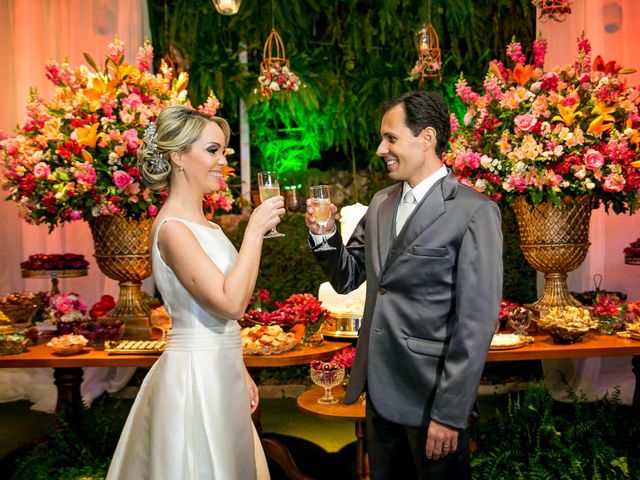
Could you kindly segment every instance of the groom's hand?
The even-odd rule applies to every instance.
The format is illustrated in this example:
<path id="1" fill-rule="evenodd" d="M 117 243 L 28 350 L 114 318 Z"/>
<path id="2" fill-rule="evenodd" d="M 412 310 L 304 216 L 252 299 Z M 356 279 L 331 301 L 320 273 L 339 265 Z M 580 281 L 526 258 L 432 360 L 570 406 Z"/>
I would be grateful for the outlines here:
<path id="1" fill-rule="evenodd" d="M 322 235 L 322 230 L 315 217 L 311 205 L 311 200 L 307 198 L 306 203 L 307 209 L 305 219 L 307 225 L 309 230 L 313 234 L 318 235 Z M 332 233 L 335 229 L 335 216 L 337 211 L 337 207 L 332 203 L 330 204 L 331 216 L 327 223 L 325 233 L 328 234 Z"/>
<path id="2" fill-rule="evenodd" d="M 458 445 L 458 431 L 432 419 L 429 424 L 428 428 L 426 444 L 426 455 L 428 459 L 437 460 L 449 454 L 457 451 Z"/>

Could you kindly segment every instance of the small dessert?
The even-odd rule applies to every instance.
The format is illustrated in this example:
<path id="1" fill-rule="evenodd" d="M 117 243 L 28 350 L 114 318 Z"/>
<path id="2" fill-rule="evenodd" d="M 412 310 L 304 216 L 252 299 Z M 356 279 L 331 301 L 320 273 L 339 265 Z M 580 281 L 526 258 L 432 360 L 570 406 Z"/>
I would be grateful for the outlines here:
<path id="1" fill-rule="evenodd" d="M 29 270 L 75 270 L 86 269 L 90 263 L 80 254 L 66 253 L 64 254 L 38 254 L 30 255 L 27 260 L 20 264 L 22 269 Z"/>

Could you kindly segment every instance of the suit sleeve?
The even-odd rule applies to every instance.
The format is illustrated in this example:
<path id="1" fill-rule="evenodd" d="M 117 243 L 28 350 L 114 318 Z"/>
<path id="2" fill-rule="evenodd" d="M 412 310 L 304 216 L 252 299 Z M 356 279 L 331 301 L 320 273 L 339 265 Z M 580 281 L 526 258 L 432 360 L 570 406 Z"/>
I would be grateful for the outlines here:
<path id="1" fill-rule="evenodd" d="M 456 428 L 466 428 L 469 416 L 474 402 L 490 343 L 495 330 L 502 293 L 503 268 L 502 263 L 502 239 L 500 211 L 494 202 L 483 202 L 473 216 L 465 233 L 459 250 L 456 277 L 455 322 L 446 355 L 444 365 L 433 404 L 431 417 L 437 421 Z"/>
<path id="2" fill-rule="evenodd" d="M 346 246 L 341 242 L 341 235 L 337 234 L 327 240 L 330 245 L 336 249 L 331 251 L 320 251 L 314 250 L 314 254 L 320 266 L 334 289 L 337 293 L 344 294 L 356 289 L 364 282 L 366 277 L 365 264 L 365 228 L 368 215 L 368 211 L 360 221 L 356 227 Z"/>

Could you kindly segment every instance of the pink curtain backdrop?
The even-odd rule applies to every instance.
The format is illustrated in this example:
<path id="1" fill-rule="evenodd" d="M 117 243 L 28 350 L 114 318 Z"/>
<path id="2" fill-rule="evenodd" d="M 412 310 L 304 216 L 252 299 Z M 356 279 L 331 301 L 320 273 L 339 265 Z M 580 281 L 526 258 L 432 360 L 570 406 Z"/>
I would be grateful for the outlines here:
<path id="1" fill-rule="evenodd" d="M 577 49 L 576 39 L 583 31 L 590 41 L 592 46 L 592 58 L 600 54 L 605 61 L 614 60 L 624 67 L 637 69 L 639 73 L 626 76 L 628 86 L 634 86 L 640 83 L 640 59 L 637 40 L 640 34 L 640 3 L 636 0 L 573 0 L 571 4 L 572 12 L 564 23 L 549 21 L 545 23 L 538 22 L 537 30 L 548 42 L 548 52 L 545 64 L 546 68 L 573 62 Z M 640 236 L 640 212 L 630 215 L 606 214 L 602 208 L 593 212 L 590 228 L 590 240 L 591 244 L 587 258 L 580 268 L 569 274 L 569 288 L 575 291 L 594 290 L 593 276 L 600 273 L 603 278 L 601 289 L 626 292 L 631 300 L 640 300 L 640 267 L 625 265 L 622 251 L 631 242 Z M 635 380 L 631 371 L 631 357 L 618 358 L 550 361 L 543 362 L 546 384 L 556 399 L 567 400 L 566 385 L 558 373 L 560 370 L 574 391 L 582 391 L 591 401 L 599 398 L 616 386 L 621 387 L 622 401 L 630 405 Z M 539 281 L 539 289 L 543 283 Z"/>
<path id="2" fill-rule="evenodd" d="M 85 64 L 83 52 L 87 52 L 97 59 L 104 58 L 108 44 L 117 36 L 126 43 L 126 59 L 131 62 L 135 61 L 137 50 L 150 35 L 149 21 L 146 0 L 0 0 L 0 30 L 3 34 L 0 46 L 0 86 L 0 129 L 9 133 L 23 120 L 29 88 L 36 87 L 45 98 L 51 98 L 52 84 L 44 77 L 44 63 L 50 59 L 61 62 L 67 59 L 73 65 Z M 93 246 L 89 228 L 85 222 L 74 222 L 49 233 L 46 226 L 31 226 L 19 218 L 17 209 L 13 202 L 0 201 L 0 216 L 2 228 L 0 235 L 0 294 L 27 289 L 37 291 L 50 289 L 49 280 L 21 279 L 19 263 L 34 253 L 61 253 L 68 252 L 84 254 L 91 262 L 88 278 L 60 280 L 60 291 L 79 293 L 90 305 L 106 292 L 115 296 L 118 292 L 117 283 L 105 277 L 93 261 Z M 145 283 L 145 290 L 153 291 L 149 278 Z M 5 192 L 0 192 L 2 199 L 6 196 Z"/>

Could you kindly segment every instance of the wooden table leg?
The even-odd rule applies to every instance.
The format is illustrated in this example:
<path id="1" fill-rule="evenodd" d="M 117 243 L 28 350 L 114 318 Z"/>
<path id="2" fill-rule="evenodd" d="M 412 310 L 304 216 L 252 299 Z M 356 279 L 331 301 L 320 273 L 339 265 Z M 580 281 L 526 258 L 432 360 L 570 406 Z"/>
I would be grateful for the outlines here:
<path id="1" fill-rule="evenodd" d="M 632 404 L 633 409 L 635 413 L 640 414 L 640 356 L 637 355 L 632 357 L 632 370 L 635 376 L 635 387 Z"/>
<path id="2" fill-rule="evenodd" d="M 259 404 L 257 409 L 252 415 L 252 419 L 257 432 L 260 437 L 264 452 L 267 459 L 270 459 L 278 465 L 289 479 L 294 480 L 313 480 L 313 478 L 303 474 L 297 466 L 287 447 L 283 443 L 263 432 L 261 422 L 261 409 Z M 259 370 L 254 368 L 249 368 L 248 370 L 256 385 L 259 385 Z"/>
<path id="3" fill-rule="evenodd" d="M 63 368 L 58 367 L 54 369 L 54 383 L 57 387 L 58 395 L 56 407 L 56 412 L 60 413 L 63 403 L 67 403 L 76 408 L 82 406 L 81 386 L 83 378 L 83 369 L 79 367 Z"/>
<path id="4" fill-rule="evenodd" d="M 369 473 L 368 456 L 366 450 L 366 442 L 364 422 L 359 421 L 355 423 L 355 430 L 357 442 L 357 461 L 356 465 L 357 469 L 357 480 L 369 480 Z"/>

